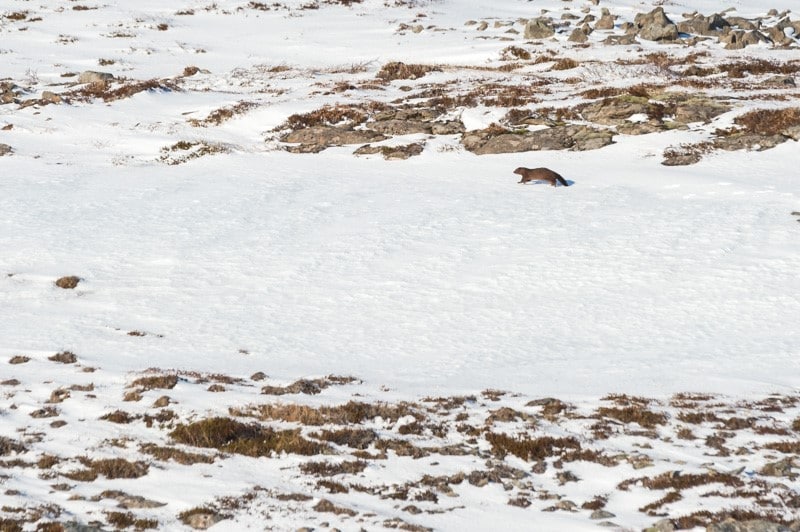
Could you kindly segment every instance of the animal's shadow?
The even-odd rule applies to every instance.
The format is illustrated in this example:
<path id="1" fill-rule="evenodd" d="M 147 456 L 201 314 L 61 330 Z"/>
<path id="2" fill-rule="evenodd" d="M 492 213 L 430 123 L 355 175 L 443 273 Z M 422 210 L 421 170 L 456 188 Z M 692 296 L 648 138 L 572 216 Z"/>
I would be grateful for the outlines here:
<path id="1" fill-rule="evenodd" d="M 546 180 L 534 180 L 527 183 L 521 183 L 519 184 L 528 185 L 549 185 L 550 183 Z M 567 181 L 567 186 L 573 186 L 575 183 L 575 181 L 569 179 L 565 179 L 566 183 Z M 559 183 L 555 186 L 561 187 L 565 186 Z"/>

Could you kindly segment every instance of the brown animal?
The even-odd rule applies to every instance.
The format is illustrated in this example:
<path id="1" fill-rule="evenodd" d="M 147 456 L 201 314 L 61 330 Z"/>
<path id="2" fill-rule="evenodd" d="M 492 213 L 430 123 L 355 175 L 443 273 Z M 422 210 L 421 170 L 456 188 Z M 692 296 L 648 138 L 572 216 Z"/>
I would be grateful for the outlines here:
<path id="1" fill-rule="evenodd" d="M 547 168 L 539 168 L 531 169 L 523 167 L 518 167 L 513 173 L 520 175 L 522 179 L 518 182 L 522 184 L 532 181 L 536 181 L 540 180 L 549 182 L 552 186 L 556 186 L 556 180 L 564 186 L 569 186 L 568 182 L 559 174 Z"/>

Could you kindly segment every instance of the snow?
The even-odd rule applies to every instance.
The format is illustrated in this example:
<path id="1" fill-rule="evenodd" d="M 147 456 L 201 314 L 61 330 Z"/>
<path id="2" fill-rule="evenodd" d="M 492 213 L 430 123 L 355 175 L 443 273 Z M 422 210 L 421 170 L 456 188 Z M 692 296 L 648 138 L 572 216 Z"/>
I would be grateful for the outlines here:
<path id="1" fill-rule="evenodd" d="M 370 399 L 397 400 L 477 394 L 486 389 L 508 390 L 525 398 L 552 396 L 593 409 L 607 393 L 626 393 L 665 400 L 679 391 L 721 394 L 733 402 L 775 393 L 792 397 L 800 381 L 800 253 L 798 231 L 800 149 L 794 140 L 765 151 L 715 152 L 691 167 L 662 167 L 660 156 L 666 147 L 696 140 L 751 108 L 784 105 L 747 99 L 711 126 L 634 137 L 619 135 L 612 146 L 587 152 L 555 151 L 476 156 L 460 148 L 457 137 L 408 136 L 391 143 L 428 140 L 423 154 L 405 161 L 353 156 L 351 146 L 301 156 L 277 149 L 272 131 L 290 115 L 330 104 L 372 99 L 389 102 L 405 93 L 400 87 L 453 79 L 452 72 L 391 84 L 381 93 L 321 94 L 338 81 L 368 81 L 389 60 L 449 65 L 496 65 L 500 50 L 523 40 L 477 39 L 468 19 L 490 20 L 488 35 L 504 36 L 491 22 L 571 9 L 607 7 L 627 20 L 661 2 L 604 1 L 599 7 L 586 2 L 496 0 L 489 6 L 463 0 L 411 2 L 409 7 L 385 7 L 383 1 L 303 10 L 297 0 L 263 13 L 234 0 L 205 4 L 144 1 L 75 12 L 72 1 L 39 6 L 8 0 L 0 11 L 42 16 L 41 22 L 0 21 L 2 77 L 32 88 L 29 98 L 71 81 L 60 74 L 95 69 L 134 79 L 175 76 L 190 64 L 206 70 L 185 82 L 198 90 L 145 92 L 121 101 L 0 108 L 0 142 L 12 145 L 15 154 L 0 158 L 0 380 L 19 378 L 25 391 L 0 394 L 0 433 L 50 431 L 36 452 L 65 456 L 113 452 L 101 443 L 117 435 L 153 440 L 149 429 L 85 423 L 119 407 L 144 414 L 148 405 L 120 402 L 122 386 L 148 367 L 241 377 L 263 370 L 277 383 L 331 374 L 356 376 L 365 387 L 323 395 L 318 404 L 345 401 L 357 392 Z M 145 480 L 100 480 L 71 491 L 89 498 L 107 488 L 138 492 L 171 505 L 155 512 L 163 526 L 179 528 L 175 515 L 222 493 L 217 476 L 224 464 L 225 494 L 252 489 L 252 476 L 267 490 L 300 489 L 285 468 L 301 463 L 297 456 L 255 461 L 235 454 L 221 463 L 153 467 Z M 426 515 L 422 522 L 438 530 L 536 529 L 598 530 L 597 524 L 570 516 L 509 506 L 502 485 L 463 485 L 447 513 Z M 566 56 L 598 61 L 576 70 L 583 83 L 627 86 L 664 74 L 653 68 L 610 63 L 616 57 L 663 50 L 651 42 L 635 48 L 602 47 L 600 31 L 588 49 L 569 48 L 564 34 L 537 47 L 564 50 Z M 217 413 L 259 400 L 252 389 L 233 387 L 219 403 L 209 400 L 202 385 L 178 389 L 181 419 Z M 55 493 L 33 471 L 12 477 L 26 504 L 59 501 L 76 520 L 101 519 L 96 502 L 67 502 L 68 493 Z M 58 387 L 94 381 L 96 398 L 59 404 L 68 425 L 55 431 L 28 416 Z M 582 462 L 571 468 L 585 482 L 567 485 L 565 497 L 584 500 L 613 490 L 619 480 L 594 463 Z M 230 151 L 173 166 L 159 161 L 160 150 L 182 139 L 223 143 Z M 363 482 L 408 483 L 431 470 L 429 461 L 369 465 Z M 615 504 L 616 522 L 640 528 L 656 520 L 635 510 L 659 497 L 640 491 Z M 511 171 L 519 166 L 555 168 L 573 187 L 521 186 Z M 254 101 L 258 108 L 212 129 L 191 127 L 186 121 L 241 101 Z M 481 129 L 499 121 L 508 109 L 478 106 L 459 112 L 467 130 Z M 768 9 L 796 9 L 794 0 L 728 1 L 739 16 L 765 16 Z M 394 509 L 356 492 L 324 498 L 385 517 Z M 537 74 L 533 66 L 517 74 L 484 71 L 455 75 L 460 87 Z M 716 12 L 718 1 L 662 2 L 669 15 Z M 438 474 L 469 472 L 483 462 L 475 456 L 444 458 Z M 707 456 L 665 448 L 655 475 L 682 458 L 698 468 Z M 264 526 L 256 510 L 213 527 L 221 531 Z M 63 349 L 74 352 L 96 375 L 45 360 Z M 543 105 L 569 106 L 579 98 L 560 85 L 542 96 Z M 796 59 L 798 51 L 749 46 L 744 57 Z M 271 525 L 285 530 L 313 518 L 286 507 Z M 686 507 L 725 506 L 731 501 L 685 495 Z M 61 290 L 52 283 L 64 274 L 83 278 L 76 290 Z M 397 33 L 398 24 L 415 22 L 445 30 Z M 4 361 L 21 353 L 35 360 L 13 367 Z M 731 53 L 708 45 L 709 56 L 722 61 Z M 100 68 L 100 57 L 117 61 Z M 192 7 L 194 16 L 174 14 Z"/>

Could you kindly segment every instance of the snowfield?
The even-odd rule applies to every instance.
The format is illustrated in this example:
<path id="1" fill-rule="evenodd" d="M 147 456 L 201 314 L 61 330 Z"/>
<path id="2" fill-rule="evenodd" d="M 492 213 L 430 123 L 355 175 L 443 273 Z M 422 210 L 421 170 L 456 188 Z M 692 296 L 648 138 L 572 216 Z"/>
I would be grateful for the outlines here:
<path id="1" fill-rule="evenodd" d="M 643 39 L 617 46 L 603 41 L 658 5 L 676 22 L 695 11 L 708 16 L 721 9 L 717 1 L 494 1 L 491 6 L 465 0 L 261 3 L 236 1 L 115 4 L 7 0 L 0 8 L 0 453 L 0 530 L 215 529 L 595 530 L 704 529 L 726 519 L 799 526 L 800 389 L 800 185 L 800 123 L 761 123 L 740 137 L 754 111 L 791 114 L 799 106 L 800 28 L 785 26 L 786 46 L 762 43 L 731 51 L 714 39 L 663 44 Z M 566 127 L 608 139 L 602 147 L 475 154 L 466 138 L 473 133 L 486 142 Z M 789 0 L 731 2 L 725 15 L 760 21 L 763 29 L 798 19 Z M 604 7 L 617 17 L 615 29 L 589 32 L 585 45 L 567 39 L 588 13 L 600 20 Z M 518 183 L 517 166 L 554 168 L 571 187 Z M 724 108 L 702 120 L 679 122 L 700 103 L 669 100 L 672 93 L 703 94 Z M 287 142 L 287 133 L 383 135 L 350 143 Z M 391 61 L 437 68 L 422 75 L 385 79 L 380 72 Z M 545 39 L 524 38 L 525 20 L 552 16 L 556 33 Z M 704 153 L 693 165 L 664 166 L 668 151 L 693 145 Z M 649 108 L 625 118 L 591 115 L 586 103 Z M 116 79 L 91 85 L 76 82 L 85 70 L 112 73 Z M 342 121 L 311 123 L 319 110 L 347 109 Z M 399 118 L 398 110 L 435 109 L 435 118 Z M 393 150 L 417 144 L 422 153 L 398 161 Z M 80 279 L 72 290 L 56 287 L 55 280 L 72 274 Z M 352 153 L 365 143 L 379 146 L 371 156 Z M 721 146 L 725 138 L 743 139 L 739 150 Z M 456 124 L 459 129 L 436 135 L 430 128 Z M 531 116 L 514 123 L 511 109 Z"/>

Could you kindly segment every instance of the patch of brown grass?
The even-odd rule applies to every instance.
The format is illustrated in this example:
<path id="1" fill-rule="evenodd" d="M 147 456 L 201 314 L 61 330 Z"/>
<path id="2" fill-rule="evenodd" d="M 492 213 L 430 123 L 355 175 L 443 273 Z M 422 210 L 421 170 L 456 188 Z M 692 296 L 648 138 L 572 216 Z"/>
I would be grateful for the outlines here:
<path id="1" fill-rule="evenodd" d="M 441 71 L 441 68 L 432 65 L 412 64 L 407 64 L 400 62 L 390 62 L 382 66 L 375 78 L 381 79 L 385 81 L 417 79 L 433 71 Z"/>
<path id="2" fill-rule="evenodd" d="M 212 112 L 205 118 L 201 120 L 195 119 L 190 119 L 189 122 L 193 127 L 206 127 L 220 124 L 231 119 L 237 115 L 243 114 L 252 109 L 258 106 L 258 103 L 243 101 L 231 106 L 218 109 Z"/>
<path id="3" fill-rule="evenodd" d="M 792 61 L 783 63 L 769 60 L 752 58 L 745 61 L 739 61 L 723 64 L 718 66 L 719 71 L 726 72 L 729 78 L 744 78 L 747 74 L 754 75 L 764 75 L 768 74 L 779 75 L 788 75 L 800 72 L 800 61 Z"/>
<path id="4" fill-rule="evenodd" d="M 516 437 L 501 433 L 486 432 L 485 438 L 492 446 L 492 450 L 494 454 L 501 457 L 511 454 L 527 461 L 536 461 L 555 456 L 561 456 L 569 450 L 577 451 L 581 449 L 580 443 L 574 437 L 558 438 L 547 436 L 531 439 L 520 436 Z"/>
<path id="5" fill-rule="evenodd" d="M 531 56 L 530 52 L 520 47 L 511 45 L 505 48 L 501 51 L 500 56 L 501 60 L 505 61 L 516 60 L 530 60 Z"/>
<path id="6" fill-rule="evenodd" d="M 149 464 L 142 462 L 131 462 L 121 458 L 104 459 L 94 460 L 84 458 L 80 461 L 98 475 L 102 475 L 109 479 L 128 479 L 139 478 L 146 475 L 149 470 Z"/>
<path id="7" fill-rule="evenodd" d="M 126 82 L 119 86 L 112 88 L 112 83 L 102 82 L 96 82 L 88 84 L 78 89 L 65 93 L 69 97 L 84 101 L 95 99 L 101 99 L 105 102 L 110 102 L 131 97 L 141 92 L 150 91 L 171 91 L 178 90 L 178 86 L 174 81 L 163 79 L 150 79 L 150 80 Z"/>
<path id="8" fill-rule="evenodd" d="M 123 529 L 132 527 L 136 530 L 140 530 L 153 529 L 158 527 L 158 520 L 154 519 L 148 519 L 138 518 L 130 512 L 118 512 L 110 511 L 105 513 L 107 522 L 117 529 Z"/>
<path id="9" fill-rule="evenodd" d="M 157 375 L 138 378 L 128 385 L 129 388 L 137 387 L 144 391 L 155 389 L 171 389 L 175 387 L 178 381 L 178 376 L 175 374 L 169 374 L 167 375 Z"/>
<path id="10" fill-rule="evenodd" d="M 695 425 L 707 422 L 717 422 L 722 420 L 714 413 L 705 411 L 699 412 L 687 412 L 683 411 L 678 414 L 677 418 L 682 422 Z"/>
<path id="11" fill-rule="evenodd" d="M 311 437 L 338 445 L 342 445 L 357 449 L 367 449 L 378 437 L 376 432 L 370 429 L 362 429 L 345 427 L 340 429 L 332 430 L 325 430 L 310 434 Z"/>
<path id="12" fill-rule="evenodd" d="M 596 416 L 600 418 L 611 418 L 624 423 L 636 423 L 645 428 L 654 428 L 659 425 L 664 425 L 667 420 L 666 414 L 653 412 L 640 405 L 635 405 L 621 408 L 601 407 L 597 409 Z"/>
<path id="13" fill-rule="evenodd" d="M 348 461 L 336 463 L 324 462 L 307 462 L 300 465 L 300 470 L 305 474 L 328 477 L 343 474 L 357 474 L 363 471 L 367 466 L 367 462 L 360 460 L 355 461 Z"/>
<path id="14" fill-rule="evenodd" d="M 350 488 L 340 483 L 327 479 L 323 479 L 316 482 L 316 488 L 323 488 L 329 491 L 327 492 L 329 493 L 335 494 L 340 493 L 348 493 Z"/>
<path id="15" fill-rule="evenodd" d="M 797 455 L 800 454 L 800 441 L 786 441 L 769 443 L 763 446 L 764 448 L 778 451 L 785 454 L 793 454 Z"/>
<path id="16" fill-rule="evenodd" d="M 120 410 L 115 411 L 104 415 L 98 419 L 120 424 L 126 424 L 130 423 L 138 418 L 139 416 L 132 415 L 127 412 Z"/>
<path id="17" fill-rule="evenodd" d="M 349 126 L 357 125 L 366 121 L 368 117 L 367 113 L 363 110 L 355 106 L 337 105 L 333 106 L 325 106 L 312 112 L 301 114 L 294 114 L 289 116 L 284 124 L 275 129 L 286 129 L 297 130 L 317 126 L 328 126 L 345 124 Z"/>
<path id="18" fill-rule="evenodd" d="M 305 455 L 314 455 L 324 453 L 330 449 L 325 445 L 302 438 L 299 429 L 278 431 L 255 424 L 245 424 L 227 417 L 217 417 L 198 421 L 187 425 L 181 424 L 169 434 L 176 442 L 197 447 L 214 448 L 221 451 L 250 456 L 270 456 L 274 453 L 282 452 Z"/>
<path id="19" fill-rule="evenodd" d="M 21 355 L 15 355 L 9 359 L 9 363 L 12 364 L 21 364 L 29 362 L 31 360 L 30 357 L 25 356 Z"/>
<path id="20" fill-rule="evenodd" d="M 764 136 L 778 135 L 782 134 L 791 127 L 800 126 L 800 108 L 771 109 L 762 109 L 751 111 L 737 117 L 734 122 L 746 132 Z"/>
<path id="21" fill-rule="evenodd" d="M 75 354 L 68 351 L 63 351 L 49 357 L 48 356 L 48 360 L 61 363 L 67 364 L 71 364 L 77 362 L 77 358 Z"/>
<path id="22" fill-rule="evenodd" d="M 603 508 L 606 506 L 608 499 L 604 496 L 596 496 L 591 500 L 583 503 L 581 506 L 582 509 L 591 510 L 598 510 Z"/>
<path id="23" fill-rule="evenodd" d="M 667 493 L 664 497 L 646 505 L 638 509 L 641 512 L 646 513 L 649 515 L 657 515 L 656 510 L 660 509 L 664 505 L 679 501 L 683 498 L 681 494 L 677 491 L 672 491 Z"/>
<path id="24" fill-rule="evenodd" d="M 663 474 L 653 477 L 640 477 L 626 480 L 622 482 L 617 486 L 619 490 L 627 491 L 630 486 L 639 483 L 645 488 L 653 490 L 672 490 L 677 491 L 703 485 L 715 483 L 721 483 L 727 486 L 736 487 L 740 487 L 745 484 L 741 479 L 734 475 L 714 472 L 691 474 L 681 474 L 677 471 L 663 473 Z"/>
<path id="25" fill-rule="evenodd" d="M 256 405 L 244 408 L 235 408 L 230 410 L 231 415 L 254 417 L 261 420 L 276 419 L 284 421 L 316 426 L 326 424 L 348 425 L 361 423 L 379 416 L 388 421 L 395 422 L 402 417 L 410 415 L 421 421 L 425 418 L 412 404 L 403 402 L 397 404 L 377 403 L 367 403 L 351 401 L 343 405 L 314 407 L 302 405 L 286 404 L 274 404 Z"/>
<path id="26" fill-rule="evenodd" d="M 333 513 L 337 515 L 344 515 L 353 516 L 357 515 L 357 512 L 351 509 L 339 506 L 336 505 L 326 499 L 322 499 L 312 508 L 318 512 L 324 512 Z"/>
<path id="27" fill-rule="evenodd" d="M 0 436 L 0 456 L 4 456 L 13 453 L 22 453 L 27 451 L 27 449 L 23 443 L 9 438 L 8 437 Z"/>
<path id="28" fill-rule="evenodd" d="M 568 70 L 573 69 L 579 66 L 579 62 L 573 59 L 569 58 L 562 58 L 555 62 L 555 64 L 551 68 L 551 70 L 558 71 Z"/>
<path id="29" fill-rule="evenodd" d="M 162 461 L 167 461 L 171 460 L 184 465 L 192 465 L 198 463 L 213 463 L 215 457 L 197 453 L 187 452 L 174 447 L 159 446 L 155 444 L 149 443 L 140 446 L 140 452 L 151 455 L 156 459 Z"/>

